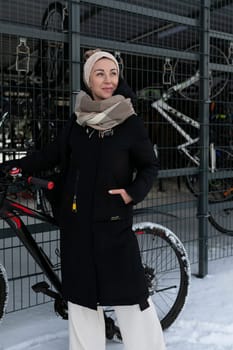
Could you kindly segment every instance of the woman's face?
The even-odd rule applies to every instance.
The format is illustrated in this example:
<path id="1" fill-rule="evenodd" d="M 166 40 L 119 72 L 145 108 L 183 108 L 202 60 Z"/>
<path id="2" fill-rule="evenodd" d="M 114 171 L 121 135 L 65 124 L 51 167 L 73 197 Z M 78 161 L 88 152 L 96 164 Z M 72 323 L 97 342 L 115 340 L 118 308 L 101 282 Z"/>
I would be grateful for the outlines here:
<path id="1" fill-rule="evenodd" d="M 93 67 L 91 72 L 89 81 L 90 87 L 94 100 L 99 101 L 111 97 L 116 89 L 118 85 L 119 78 L 117 68 L 115 64 L 112 60 L 106 58 L 102 58 L 95 63 Z"/>

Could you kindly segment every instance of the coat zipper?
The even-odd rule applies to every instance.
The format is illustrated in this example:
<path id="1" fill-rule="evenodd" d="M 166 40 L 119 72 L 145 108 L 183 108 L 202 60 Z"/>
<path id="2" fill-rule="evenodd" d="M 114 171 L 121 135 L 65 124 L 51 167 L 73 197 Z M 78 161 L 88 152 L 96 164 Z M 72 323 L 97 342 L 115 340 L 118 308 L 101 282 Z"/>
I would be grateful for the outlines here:
<path id="1" fill-rule="evenodd" d="M 77 213 L 77 192 L 79 177 L 79 170 L 77 170 L 75 182 L 74 194 L 72 204 L 72 212 Z"/>

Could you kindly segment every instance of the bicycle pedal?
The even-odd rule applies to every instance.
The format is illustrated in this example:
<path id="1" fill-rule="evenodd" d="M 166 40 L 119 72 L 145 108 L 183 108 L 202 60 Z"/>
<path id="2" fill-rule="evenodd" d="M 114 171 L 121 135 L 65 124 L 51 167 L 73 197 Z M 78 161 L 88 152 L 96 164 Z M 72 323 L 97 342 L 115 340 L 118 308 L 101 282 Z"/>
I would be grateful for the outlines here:
<path id="1" fill-rule="evenodd" d="M 44 282 L 40 282 L 36 284 L 31 287 L 32 288 L 34 292 L 38 293 L 42 292 L 42 293 L 47 290 L 49 289 L 49 287 L 48 283 Z"/>
<path id="2" fill-rule="evenodd" d="M 53 291 L 54 290 L 49 289 L 49 287 L 48 283 L 44 282 L 40 282 L 32 286 L 33 291 L 37 293 L 42 293 L 46 295 L 55 299 L 58 297 L 58 293 Z"/>

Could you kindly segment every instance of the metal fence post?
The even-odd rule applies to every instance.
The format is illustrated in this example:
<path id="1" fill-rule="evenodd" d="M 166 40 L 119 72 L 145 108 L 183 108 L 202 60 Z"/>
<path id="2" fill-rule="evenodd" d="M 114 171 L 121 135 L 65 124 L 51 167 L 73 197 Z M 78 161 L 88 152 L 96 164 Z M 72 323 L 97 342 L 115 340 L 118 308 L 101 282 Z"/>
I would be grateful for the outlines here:
<path id="1" fill-rule="evenodd" d="M 71 103 L 70 105 L 71 113 L 74 109 L 76 96 L 80 89 L 80 61 L 81 63 L 80 56 L 80 0 L 71 0 L 69 6 L 69 46 L 70 68 L 70 77 L 71 99 Z"/>
<path id="2" fill-rule="evenodd" d="M 210 17 L 210 0 L 201 0 L 200 7 L 200 66 L 200 102 L 199 106 L 200 118 L 200 167 L 199 171 L 200 185 L 200 193 L 198 203 L 199 233 L 199 276 L 204 277 L 208 272 L 208 189 L 209 155 L 209 48 L 210 50 L 209 41 Z"/>

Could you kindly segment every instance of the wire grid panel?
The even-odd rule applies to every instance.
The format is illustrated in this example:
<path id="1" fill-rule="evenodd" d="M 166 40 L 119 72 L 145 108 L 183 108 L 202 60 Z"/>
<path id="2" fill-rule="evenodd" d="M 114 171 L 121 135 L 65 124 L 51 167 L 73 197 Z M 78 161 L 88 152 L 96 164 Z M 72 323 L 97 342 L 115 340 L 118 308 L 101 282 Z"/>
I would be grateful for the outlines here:
<path id="1" fill-rule="evenodd" d="M 7 272 L 9 287 L 9 297 L 7 309 L 7 312 L 15 311 L 37 305 L 51 300 L 50 298 L 40 293 L 38 294 L 34 293 L 31 288 L 33 285 L 46 279 L 41 270 L 26 250 L 17 237 L 11 235 L 8 238 L 0 239 L 0 260 Z M 59 248 L 59 231 L 49 231 L 47 232 L 41 232 L 33 235 L 37 243 L 51 260 L 55 267 L 57 264 L 58 273 L 59 275 L 59 269 L 60 263 L 59 258 L 56 253 Z M 4 234 L 4 228 L 1 228 L 2 234 Z"/>
<path id="2" fill-rule="evenodd" d="M 183 1 L 180 7 L 170 2 L 159 3 L 150 1 L 133 1 L 127 2 L 127 6 L 117 6 L 117 2 L 110 2 L 109 7 L 82 1 L 81 6 L 81 17 L 80 30 L 85 39 L 89 36 L 96 37 L 96 47 L 99 43 L 101 48 L 109 50 L 119 58 L 123 59 L 122 73 L 135 94 L 135 106 L 137 113 L 142 116 L 155 149 L 159 156 L 161 170 L 170 172 L 166 178 L 158 179 L 149 195 L 136 209 L 147 208 L 148 212 L 135 217 L 135 221 L 153 221 L 167 226 L 172 230 L 186 243 L 192 262 L 198 262 L 198 222 L 196 218 L 197 207 L 196 199 L 186 186 L 186 183 L 180 175 L 179 170 L 189 166 L 197 166 L 189 163 L 189 158 L 180 152 L 179 147 L 185 140 L 184 136 L 195 139 L 198 135 L 199 129 L 177 117 L 177 113 L 182 114 L 193 119 L 195 123 L 198 119 L 198 104 L 199 98 L 198 91 L 196 91 L 196 100 L 192 101 L 178 91 L 168 92 L 174 86 L 192 77 L 197 72 L 193 68 L 193 62 L 198 66 L 199 54 L 199 28 L 195 24 L 195 20 L 199 18 L 200 2 L 193 2 L 189 4 Z M 167 92 L 167 97 L 156 110 L 151 104 L 161 99 Z M 165 109 L 160 111 L 166 104 L 174 109 L 174 117 Z M 184 129 L 181 134 L 174 128 L 173 121 Z M 198 43 L 194 49 L 187 50 L 191 43 Z M 91 47 L 82 45 L 81 58 L 85 50 Z M 113 42 L 112 49 L 108 45 L 108 39 Z M 187 65 L 180 64 L 181 60 L 185 61 Z M 149 48 L 155 48 L 153 55 Z M 192 152 L 196 152 L 192 146 Z M 151 212 L 149 208 L 155 208 Z"/>
<path id="3" fill-rule="evenodd" d="M 205 9 L 200 1 L 179 1 L 158 3 L 154 1 L 137 1 L 131 0 L 125 6 L 120 2 L 114 1 L 107 3 L 82 1 L 80 29 L 87 43 L 89 37 L 95 37 L 97 42 L 93 45 L 106 49 L 120 56 L 124 63 L 122 73 L 135 92 L 137 112 L 142 115 L 160 161 L 160 165 L 163 175 L 153 190 L 145 201 L 144 207 L 157 207 L 158 211 L 165 213 L 165 218 L 147 215 L 148 219 L 170 223 L 168 212 L 173 214 L 173 229 L 179 236 L 185 229 L 185 236 L 189 242 L 191 261 L 197 261 L 199 246 L 198 203 L 197 199 L 208 197 L 210 213 L 221 227 L 229 231 L 233 226 L 231 214 L 232 180 L 232 133 L 230 103 L 233 46 L 231 32 L 232 23 L 231 18 L 232 4 L 221 1 L 211 1 L 209 10 L 210 22 L 210 31 L 208 48 L 209 70 L 206 77 L 209 93 L 209 118 L 204 120 L 200 115 L 200 102 L 204 99 L 200 94 L 200 62 L 203 58 L 200 38 L 204 36 L 204 31 L 200 30 L 199 23 L 201 15 Z M 201 193 L 199 174 L 202 154 L 209 159 L 209 168 L 205 170 L 209 178 L 207 193 Z M 204 149 L 199 132 L 206 128 L 205 139 L 209 138 L 209 146 Z M 82 43 L 82 51 L 90 47 Z M 212 225 L 208 225 L 211 240 Z M 211 173 L 215 173 L 215 178 L 211 178 Z M 160 188 L 164 192 L 156 192 Z M 224 171 L 228 171 L 227 177 Z"/>
<path id="4" fill-rule="evenodd" d="M 0 0 L 0 79 L 1 83 L 0 116 L 0 162 L 10 159 L 19 158 L 41 148 L 46 144 L 53 141 L 65 122 L 70 116 L 70 98 L 69 65 L 67 32 L 68 28 L 67 15 L 67 2 L 51 2 L 46 0 L 32 1 L 11 0 L 6 3 Z M 41 271 L 9 228 L 0 221 L 0 260 L 6 268 L 9 280 L 10 290 L 10 297 L 8 305 L 8 312 L 32 306 L 49 300 L 49 298 L 34 293 L 31 289 L 32 285 L 44 279 Z M 38 232 L 39 223 L 30 220 L 26 222 L 32 227 L 32 232 L 38 231 L 34 236 L 39 245 L 43 247 L 47 254 L 56 265 L 59 260 L 54 251 L 59 247 L 59 232 Z M 20 193 L 17 199 L 30 206 L 35 207 L 35 198 L 24 192 L 22 199 Z"/>
<path id="5" fill-rule="evenodd" d="M 123 59 L 122 74 L 135 93 L 135 106 L 137 113 L 143 117 L 151 139 L 160 161 L 160 176 L 155 183 L 151 192 L 138 208 L 153 208 L 152 212 L 135 217 L 135 221 L 144 220 L 155 221 L 169 227 L 181 238 L 187 248 L 192 263 L 198 262 L 200 241 L 197 204 L 201 194 L 198 173 L 200 169 L 200 156 L 203 146 L 200 142 L 200 130 L 205 126 L 200 117 L 199 103 L 203 100 L 200 94 L 200 79 L 199 70 L 202 53 L 200 49 L 200 35 L 204 35 L 199 26 L 199 20 L 203 9 L 199 0 L 192 1 L 180 0 L 159 2 L 150 0 L 110 1 L 99 1 L 80 1 L 80 17 L 76 20 L 80 25 L 81 56 L 86 49 L 98 47 L 105 49 Z M 56 137 L 57 132 L 69 117 L 70 107 L 70 64 L 80 64 L 69 55 L 67 36 L 69 20 L 66 9 L 75 2 L 68 1 L 54 2 L 38 0 L 32 8 L 32 1 L 10 1 L 6 3 L 0 0 L 0 21 L 6 21 L 10 29 L 6 30 L 2 22 L 0 59 L 1 79 L 1 115 L 8 112 L 5 118 L 1 142 L 3 159 L 22 156 L 27 152 L 39 148 Z M 208 82 L 209 90 L 209 104 L 208 137 L 211 145 L 204 152 L 210 159 L 210 168 L 215 170 L 206 174 L 210 177 L 208 193 L 209 207 L 215 219 L 222 227 L 230 229 L 233 225 L 231 217 L 232 174 L 226 175 L 232 168 L 231 121 L 231 94 L 233 41 L 232 34 L 232 3 L 223 1 L 211 1 L 210 9 L 209 68 Z M 209 224 L 209 258 L 221 258 L 223 250 L 227 256 L 232 255 L 232 239 L 220 234 Z M 22 24 L 28 28 L 27 35 L 22 30 Z M 21 56 L 20 43 L 25 50 Z M 212 179 L 213 173 L 217 178 Z"/>
<path id="6" fill-rule="evenodd" d="M 0 62 L 1 78 L 1 90 L 0 113 L 4 117 L 1 123 L 1 146 L 4 159 L 15 156 L 14 151 L 21 152 L 26 152 L 38 149 L 54 139 L 61 128 L 70 115 L 69 106 L 70 102 L 69 83 L 68 43 L 61 40 L 56 35 L 65 35 L 67 28 L 66 16 L 67 12 L 65 3 L 59 2 L 37 1 L 33 8 L 30 1 L 10 1 L 3 6 L 4 1 L 0 2 L 1 9 L 0 20 L 4 19 L 0 36 L 1 46 Z M 4 25 L 7 23 L 9 33 Z"/>
<path id="7" fill-rule="evenodd" d="M 209 238 L 208 242 L 209 248 L 209 259 L 215 259 L 232 255 L 233 233 L 233 206 L 232 177 L 233 155 L 232 140 L 233 130 L 232 125 L 233 117 L 232 100 L 233 64 L 232 57 L 233 53 L 232 28 L 232 4 L 221 1 L 217 3 L 211 0 L 212 9 L 210 19 L 210 61 L 209 84 L 210 93 L 209 124 L 209 138 L 210 142 L 209 157 L 210 168 L 215 170 L 214 177 L 210 177 L 209 184 L 209 206 L 212 225 L 209 230 Z"/>

